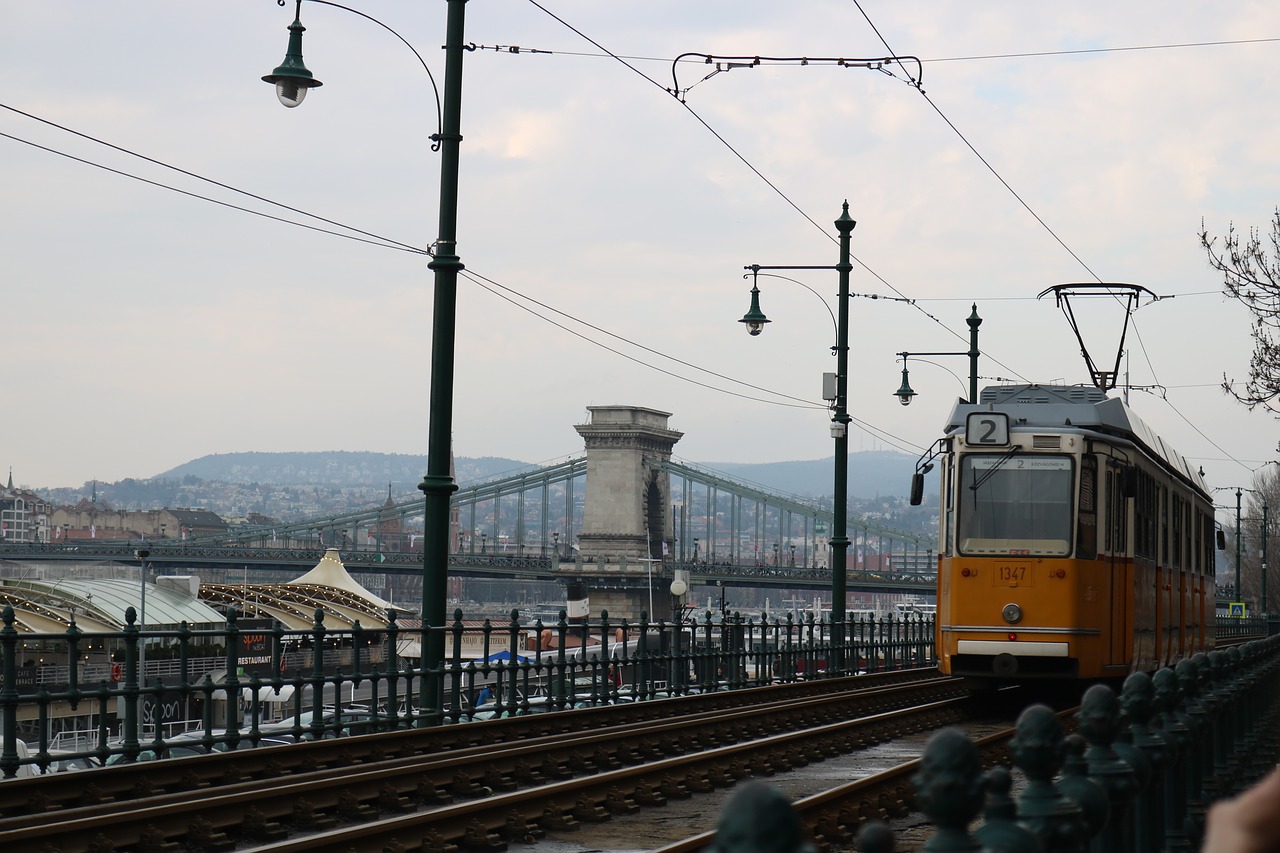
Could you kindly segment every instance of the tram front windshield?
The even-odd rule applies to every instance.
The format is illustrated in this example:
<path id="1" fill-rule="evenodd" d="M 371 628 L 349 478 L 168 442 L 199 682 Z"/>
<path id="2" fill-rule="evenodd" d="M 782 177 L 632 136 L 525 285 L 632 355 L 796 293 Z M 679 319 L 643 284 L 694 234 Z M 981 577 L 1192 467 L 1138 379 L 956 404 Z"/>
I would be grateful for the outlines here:
<path id="1" fill-rule="evenodd" d="M 1071 549 L 1073 477 L 1072 462 L 1068 456 L 1005 454 L 973 454 L 962 457 L 956 500 L 958 506 L 956 540 L 960 553 L 967 555 L 1013 555 L 1068 556 Z"/>

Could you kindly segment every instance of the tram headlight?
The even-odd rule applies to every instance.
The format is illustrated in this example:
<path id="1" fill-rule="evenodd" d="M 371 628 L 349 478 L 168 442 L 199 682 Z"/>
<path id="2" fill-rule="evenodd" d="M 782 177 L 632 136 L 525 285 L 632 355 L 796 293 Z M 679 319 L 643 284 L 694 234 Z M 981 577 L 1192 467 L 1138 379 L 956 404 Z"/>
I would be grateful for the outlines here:
<path id="1" fill-rule="evenodd" d="M 1018 604 L 1012 603 L 1005 605 L 1002 609 L 1002 616 L 1007 623 L 1012 624 L 1016 624 L 1020 622 L 1023 616 L 1021 608 Z"/>

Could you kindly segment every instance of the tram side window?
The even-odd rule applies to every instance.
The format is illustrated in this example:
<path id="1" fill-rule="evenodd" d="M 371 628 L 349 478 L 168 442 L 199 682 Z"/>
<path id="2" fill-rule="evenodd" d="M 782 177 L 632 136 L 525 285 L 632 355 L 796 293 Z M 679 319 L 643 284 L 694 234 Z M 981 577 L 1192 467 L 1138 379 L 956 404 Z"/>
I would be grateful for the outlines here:
<path id="1" fill-rule="evenodd" d="M 1213 514 L 1201 512 L 1200 523 L 1198 529 L 1198 550 L 1201 562 L 1200 569 L 1207 581 L 1213 579 L 1216 574 L 1216 541 Z"/>
<path id="2" fill-rule="evenodd" d="M 1183 501 L 1183 520 L 1182 524 L 1183 538 L 1183 546 L 1182 550 L 1185 557 L 1184 568 L 1191 569 L 1195 564 L 1193 545 L 1193 524 L 1194 512 L 1190 501 Z"/>
<path id="3" fill-rule="evenodd" d="M 1116 476 L 1116 496 L 1114 516 L 1115 534 L 1113 538 L 1116 552 L 1127 554 L 1130 548 L 1128 536 L 1129 504 L 1129 499 L 1132 495 L 1126 497 L 1121 478 Z"/>
<path id="4" fill-rule="evenodd" d="M 1097 466 L 1096 459 L 1092 457 L 1082 457 L 1081 468 L 1076 557 L 1080 559 L 1095 559 L 1097 555 L 1097 495 L 1096 482 Z"/>
<path id="5" fill-rule="evenodd" d="M 1158 561 L 1167 563 L 1169 556 L 1169 540 L 1168 491 L 1166 487 L 1159 485 L 1158 491 L 1159 531 L 1159 554 Z"/>
<path id="6" fill-rule="evenodd" d="M 1128 502 L 1122 487 L 1122 478 L 1118 472 L 1109 468 L 1105 476 L 1105 495 L 1106 499 L 1105 518 L 1105 535 L 1104 548 L 1106 552 L 1114 554 L 1126 554 L 1128 547 L 1127 533 L 1128 525 Z"/>
<path id="7" fill-rule="evenodd" d="M 1140 470 L 1138 477 L 1137 499 L 1135 506 L 1135 543 L 1134 548 L 1136 556 L 1151 559 L 1155 559 L 1156 486 L 1152 476 Z"/>
<path id="8" fill-rule="evenodd" d="M 1104 521 L 1104 538 L 1103 549 L 1107 552 L 1113 551 L 1115 517 L 1118 507 L 1115 488 L 1116 477 L 1113 471 L 1109 469 L 1104 474 L 1104 493 L 1106 497 Z"/>
<path id="9" fill-rule="evenodd" d="M 1172 546 L 1168 561 L 1175 568 L 1181 568 L 1182 560 L 1182 553 L 1181 549 L 1182 541 L 1181 533 L 1182 501 L 1176 493 L 1171 495 L 1172 509 Z"/>

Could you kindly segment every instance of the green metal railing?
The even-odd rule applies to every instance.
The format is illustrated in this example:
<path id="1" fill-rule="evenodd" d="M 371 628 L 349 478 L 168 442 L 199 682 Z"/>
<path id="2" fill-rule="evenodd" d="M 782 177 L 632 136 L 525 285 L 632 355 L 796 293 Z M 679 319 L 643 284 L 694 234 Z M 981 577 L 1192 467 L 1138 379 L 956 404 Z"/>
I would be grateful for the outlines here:
<path id="1" fill-rule="evenodd" d="M 522 621 L 514 611 L 509 621 L 465 622 L 460 609 L 442 630 L 400 626 L 392 610 L 387 628 L 328 630 L 321 610 L 307 629 L 287 629 L 275 621 L 244 619 L 232 611 L 222 625 L 140 630 L 132 607 L 121 632 L 83 632 L 76 624 L 57 634 L 20 631 L 13 608 L 4 607 L 0 622 L 0 775 L 42 772 L 57 760 L 109 763 L 147 760 L 173 753 L 175 738 L 188 750 L 237 749 L 271 739 L 301 740 L 619 703 L 828 677 L 830 660 L 845 660 L 850 671 L 878 671 L 934 664 L 933 622 L 924 616 L 853 620 L 834 633 L 827 621 L 708 612 L 681 622 L 611 621 L 605 612 L 596 620 Z M 417 662 L 431 630 L 444 634 L 445 660 L 424 668 Z M 425 695 L 443 697 L 439 707 L 415 706 L 425 684 Z"/>

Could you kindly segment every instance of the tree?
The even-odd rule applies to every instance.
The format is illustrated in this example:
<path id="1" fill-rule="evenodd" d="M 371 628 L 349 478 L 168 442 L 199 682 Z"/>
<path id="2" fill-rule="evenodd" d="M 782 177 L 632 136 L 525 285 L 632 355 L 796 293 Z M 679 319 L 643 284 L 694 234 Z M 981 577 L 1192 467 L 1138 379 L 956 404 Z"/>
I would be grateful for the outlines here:
<path id="1" fill-rule="evenodd" d="M 1199 237 L 1211 266 L 1223 275 L 1225 293 L 1245 306 L 1253 314 L 1252 333 L 1254 348 L 1249 370 L 1249 377 L 1242 390 L 1224 373 L 1223 389 L 1250 409 L 1261 406 L 1280 416 L 1280 288 L 1280 207 L 1272 218 L 1270 234 L 1264 237 L 1260 229 L 1250 227 L 1247 240 L 1230 224 L 1219 251 L 1217 237 L 1211 238 L 1203 225 Z"/>

